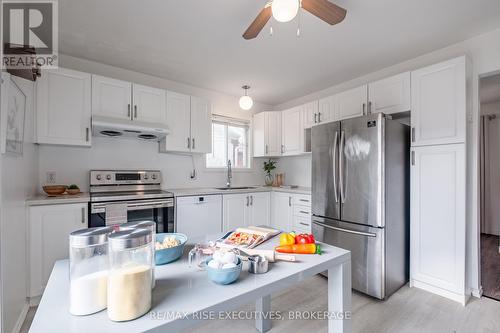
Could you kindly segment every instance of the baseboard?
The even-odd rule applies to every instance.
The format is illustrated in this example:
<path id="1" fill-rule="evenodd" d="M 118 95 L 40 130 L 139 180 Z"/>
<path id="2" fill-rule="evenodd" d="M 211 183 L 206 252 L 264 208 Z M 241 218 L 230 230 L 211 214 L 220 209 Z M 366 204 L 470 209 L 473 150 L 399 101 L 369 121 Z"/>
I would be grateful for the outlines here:
<path id="1" fill-rule="evenodd" d="M 452 292 L 426 283 L 421 281 L 415 280 L 410 281 L 410 286 L 418 288 L 435 294 L 449 299 L 457 302 L 463 305 L 464 306 L 466 305 L 470 297 L 470 295 L 463 295 Z"/>
<path id="2" fill-rule="evenodd" d="M 12 331 L 14 333 L 19 333 L 24 322 L 26 318 L 28 311 L 30 307 L 28 300 L 24 305 L 14 327 Z"/>
<path id="3" fill-rule="evenodd" d="M 469 292 L 472 296 L 477 298 L 481 298 L 481 297 L 483 293 L 482 287 L 479 288 L 481 289 L 469 288 Z"/>

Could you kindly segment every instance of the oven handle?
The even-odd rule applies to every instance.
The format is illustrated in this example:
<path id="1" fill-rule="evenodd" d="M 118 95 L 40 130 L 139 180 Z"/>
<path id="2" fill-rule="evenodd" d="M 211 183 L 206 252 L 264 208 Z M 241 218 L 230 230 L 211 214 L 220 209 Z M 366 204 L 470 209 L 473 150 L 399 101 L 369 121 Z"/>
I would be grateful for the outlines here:
<path id="1" fill-rule="evenodd" d="M 336 227 L 321 223 L 314 220 L 313 219 L 313 223 L 323 227 L 326 228 L 342 232 L 354 234 L 363 236 L 372 237 L 376 237 L 376 234 L 358 231 L 347 229 Z"/>
<path id="2" fill-rule="evenodd" d="M 168 200 L 150 200 L 134 201 L 122 202 L 127 205 L 127 211 L 158 208 L 173 207 L 174 205 L 172 199 Z M 109 203 L 104 202 L 102 203 L 91 203 L 91 213 L 105 213 L 107 204 Z M 112 203 L 117 203 L 116 201 Z"/>

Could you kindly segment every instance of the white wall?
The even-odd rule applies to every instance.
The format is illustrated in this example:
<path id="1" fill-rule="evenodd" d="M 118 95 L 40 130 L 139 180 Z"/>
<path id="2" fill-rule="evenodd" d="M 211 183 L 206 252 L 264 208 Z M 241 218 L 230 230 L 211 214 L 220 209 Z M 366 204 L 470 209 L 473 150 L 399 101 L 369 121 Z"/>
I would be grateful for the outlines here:
<path id="1" fill-rule="evenodd" d="M 12 332 L 13 328 L 22 323 L 27 306 L 26 296 L 27 276 L 27 230 L 25 201 L 27 197 L 33 195 L 38 182 L 38 152 L 37 146 L 33 144 L 33 83 L 22 79 L 14 78 L 14 80 L 27 97 L 25 120 L 25 128 L 23 152 L 22 156 L 6 154 L 0 156 L 1 172 L 0 178 L 1 188 L 0 195 L 1 213 L 0 220 L 1 268 L 2 322 L 2 332 Z"/>
<path id="2" fill-rule="evenodd" d="M 158 154 L 158 144 L 128 140 L 93 137 L 92 148 L 78 148 L 41 145 L 39 149 L 39 188 L 46 182 L 46 172 L 51 171 L 56 172 L 56 182 L 65 184 L 76 183 L 85 191 L 88 187 L 88 170 L 93 169 L 148 168 L 161 170 L 165 179 L 164 184 L 166 188 L 216 186 L 225 186 L 225 175 L 223 171 L 210 171 L 204 169 L 204 155 L 195 155 L 194 159 L 198 176 L 196 180 L 191 180 L 189 176 L 192 169 L 192 157 L 170 154 Z M 59 65 L 63 67 L 106 76 L 201 97 L 211 100 L 213 113 L 243 119 L 251 119 L 253 113 L 272 108 L 266 105 L 255 103 L 251 111 L 242 111 L 238 105 L 239 96 L 232 96 L 209 90 L 195 87 L 156 77 L 65 55 L 60 55 Z M 259 159 L 254 159 L 254 169 L 247 172 L 234 172 L 233 184 L 262 184 L 264 176 Z"/>
<path id="3" fill-rule="evenodd" d="M 478 249 L 479 239 L 479 207 L 478 203 L 479 183 L 478 165 L 479 155 L 478 125 L 479 121 L 479 105 L 478 90 L 480 77 L 495 73 L 500 72 L 500 29 L 490 32 L 430 53 L 421 56 L 350 81 L 318 92 L 301 97 L 275 107 L 278 111 L 315 100 L 363 84 L 402 72 L 419 68 L 465 54 L 472 60 L 473 67 L 472 72 L 472 98 L 470 110 L 468 114 L 468 127 L 467 140 L 468 144 L 467 161 L 467 204 L 467 284 L 476 296 L 479 289 L 479 253 Z M 292 170 L 287 170 L 289 179 L 297 177 Z M 301 169 L 296 172 L 303 172 Z"/>

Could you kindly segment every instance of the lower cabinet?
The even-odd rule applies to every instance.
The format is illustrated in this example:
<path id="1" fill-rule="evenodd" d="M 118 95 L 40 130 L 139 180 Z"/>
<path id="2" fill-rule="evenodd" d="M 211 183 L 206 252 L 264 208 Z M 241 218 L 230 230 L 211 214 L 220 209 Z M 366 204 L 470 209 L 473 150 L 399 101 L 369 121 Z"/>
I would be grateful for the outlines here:
<path id="1" fill-rule="evenodd" d="M 243 227 L 253 225 L 270 225 L 270 192 L 257 192 L 255 193 L 231 194 L 223 195 L 223 228 L 224 232 L 240 227 Z"/>
<path id="2" fill-rule="evenodd" d="M 466 181 L 465 169 L 466 165 L 464 144 L 413 147 L 411 151 L 411 235 L 410 239 L 411 247 L 411 277 L 410 282 L 412 286 L 419 287 L 463 303 L 466 301 L 465 290 L 466 234 L 465 216 L 466 212 Z"/>
<path id="3" fill-rule="evenodd" d="M 87 228 L 88 224 L 87 219 L 87 213 L 88 207 L 87 203 L 78 203 L 76 204 L 44 205 L 45 206 L 32 206 L 28 208 L 29 223 L 28 227 L 29 233 L 29 261 L 30 275 L 28 295 L 30 297 L 40 296 L 42 294 L 51 272 L 54 264 L 58 260 L 69 258 L 69 234 L 76 230 Z"/>
<path id="4" fill-rule="evenodd" d="M 272 192 L 272 211 L 271 226 L 282 231 L 294 231 L 297 233 L 311 233 L 311 195 L 295 194 L 280 192 Z"/>

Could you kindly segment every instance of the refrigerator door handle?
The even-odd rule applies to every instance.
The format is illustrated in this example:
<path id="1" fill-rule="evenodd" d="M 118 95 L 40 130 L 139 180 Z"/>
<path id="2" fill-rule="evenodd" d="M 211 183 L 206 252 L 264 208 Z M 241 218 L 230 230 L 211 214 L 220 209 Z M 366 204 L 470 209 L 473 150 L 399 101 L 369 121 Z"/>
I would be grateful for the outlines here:
<path id="1" fill-rule="evenodd" d="M 340 193 L 341 203 L 345 203 L 345 199 L 344 182 L 344 177 L 343 172 L 344 174 L 344 168 L 343 164 L 344 164 L 343 152 L 343 148 L 345 144 L 345 135 L 344 131 L 341 131 L 340 145 L 339 154 L 339 181 Z"/>
<path id="2" fill-rule="evenodd" d="M 353 234 L 370 237 L 374 237 L 378 236 L 376 234 L 358 231 L 347 229 L 336 227 L 321 223 L 315 220 L 313 220 L 313 223 L 325 228 L 334 230 L 347 233 Z"/>
<path id="3" fill-rule="evenodd" d="M 333 151 L 333 164 L 333 176 L 334 194 L 335 202 L 338 203 L 338 198 L 337 181 L 336 172 L 337 174 L 336 164 L 337 160 L 336 156 L 337 156 L 338 134 L 337 130 L 335 133 Z"/>

